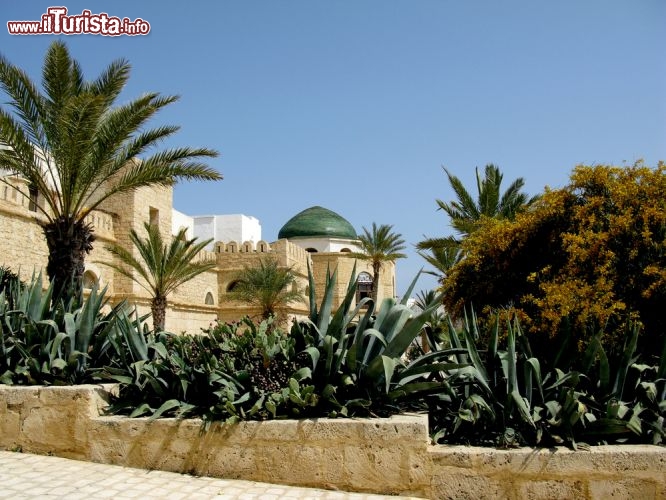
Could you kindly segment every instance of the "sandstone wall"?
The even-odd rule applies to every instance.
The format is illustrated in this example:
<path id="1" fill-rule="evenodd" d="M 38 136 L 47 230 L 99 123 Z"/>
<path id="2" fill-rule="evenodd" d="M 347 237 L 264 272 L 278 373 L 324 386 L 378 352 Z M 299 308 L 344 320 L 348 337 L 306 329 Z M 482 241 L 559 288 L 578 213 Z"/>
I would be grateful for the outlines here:
<path id="1" fill-rule="evenodd" d="M 333 252 L 312 254 L 288 240 L 282 239 L 270 244 L 265 241 L 254 242 L 216 242 L 214 252 L 205 252 L 204 258 L 214 259 L 217 263 L 216 269 L 199 276 L 181 286 L 168 298 L 169 304 L 166 319 L 167 330 L 175 332 L 197 333 L 217 318 L 223 321 L 235 321 L 246 315 L 259 317 L 257 308 L 229 300 L 228 291 L 238 273 L 246 266 L 256 266 L 261 259 L 276 258 L 280 266 L 293 268 L 296 276 L 296 288 L 302 291 L 305 301 L 301 303 L 293 303 L 285 312 L 288 318 L 305 318 L 309 311 L 307 265 L 311 263 L 316 285 L 316 298 L 319 306 L 324 292 L 327 269 L 338 269 L 338 279 L 333 300 L 333 311 L 344 301 L 348 280 L 355 262 L 357 266 L 356 274 L 365 271 L 372 274 L 371 265 L 366 261 L 357 260 L 345 253 Z M 172 228 L 172 187 L 143 187 L 132 192 L 118 194 L 106 200 L 85 219 L 93 226 L 96 237 L 93 250 L 86 260 L 86 271 L 103 287 L 108 287 L 108 296 L 113 304 L 125 299 L 132 305 L 138 305 L 142 312 L 148 312 L 150 295 L 143 287 L 106 265 L 114 259 L 105 247 L 115 242 L 139 256 L 129 237 L 130 231 L 135 229 L 141 237 L 145 235 L 144 222 L 157 224 L 165 241 L 170 241 Z M 48 256 L 47 248 L 39 222 L 45 219 L 17 189 L 27 193 L 27 187 L 22 179 L 11 178 L 15 186 L 0 185 L 0 265 L 7 265 L 21 272 L 22 279 L 29 279 L 33 272 L 45 271 Z M 382 271 L 378 301 L 394 295 L 394 266 L 389 262 Z M 212 304 L 205 303 L 209 292 L 212 297 Z M 43 199 L 37 197 L 37 203 L 43 205 Z"/>
<path id="2" fill-rule="evenodd" d="M 386 419 L 320 419 L 247 422 L 231 425 L 215 424 L 205 433 L 199 420 L 151 419 L 99 416 L 113 386 L 43 387 L 12 387 L 0 385 L 0 448 L 122 465 L 203 475 L 352 491 L 420 496 L 435 499 L 553 499 L 570 498 L 593 499 L 660 499 L 666 497 L 666 448 L 655 446 L 600 446 L 588 451 L 519 449 L 503 450 L 458 446 L 432 446 L 428 444 L 427 416 L 396 416 Z"/>

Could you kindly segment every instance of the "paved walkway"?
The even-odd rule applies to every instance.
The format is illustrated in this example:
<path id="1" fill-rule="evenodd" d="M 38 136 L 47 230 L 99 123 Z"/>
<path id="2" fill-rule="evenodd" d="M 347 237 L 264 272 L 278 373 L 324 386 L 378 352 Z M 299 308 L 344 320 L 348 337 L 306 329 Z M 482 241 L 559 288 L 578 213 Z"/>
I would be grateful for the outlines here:
<path id="1" fill-rule="evenodd" d="M 249 481 L 217 479 L 159 471 L 153 471 L 78 461 L 55 457 L 0 451 L 0 498 L 18 499 L 59 498 L 74 500 L 111 498 L 115 499 L 144 498 L 173 500 L 182 499 L 192 500 L 225 499 L 304 499 L 367 500 L 396 499 L 396 497 L 342 492 L 267 484 Z"/>

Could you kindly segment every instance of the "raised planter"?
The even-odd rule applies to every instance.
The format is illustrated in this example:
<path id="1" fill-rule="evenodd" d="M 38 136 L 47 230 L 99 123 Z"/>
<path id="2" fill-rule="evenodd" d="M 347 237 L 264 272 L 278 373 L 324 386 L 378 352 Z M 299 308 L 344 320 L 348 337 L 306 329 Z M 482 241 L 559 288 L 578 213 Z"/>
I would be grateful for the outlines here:
<path id="1" fill-rule="evenodd" d="M 596 447 L 590 452 L 574 452 L 566 449 L 548 450 L 523 449 L 507 451 L 482 448 L 433 446 L 428 444 L 427 416 L 421 415 L 404 415 L 383 419 L 320 419 L 247 422 L 230 425 L 216 424 L 203 433 L 200 420 L 130 418 L 102 415 L 113 386 L 33 387 L 0 386 L 0 447 L 111 464 L 311 487 L 441 498 L 666 498 L 666 448 L 654 446 L 616 446 Z"/>

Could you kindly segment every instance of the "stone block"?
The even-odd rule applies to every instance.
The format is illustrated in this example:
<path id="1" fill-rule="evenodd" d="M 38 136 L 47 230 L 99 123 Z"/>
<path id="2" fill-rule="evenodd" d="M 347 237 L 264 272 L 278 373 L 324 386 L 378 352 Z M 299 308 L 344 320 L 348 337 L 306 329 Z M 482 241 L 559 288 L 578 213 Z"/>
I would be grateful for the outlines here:
<path id="1" fill-rule="evenodd" d="M 656 484 L 645 480 L 629 479 L 623 479 L 612 481 L 606 480 L 589 480 L 589 498 L 592 500 L 605 500 L 611 498 L 624 499 L 640 499 L 647 500 L 661 498 L 657 496 L 658 490 Z"/>
<path id="2" fill-rule="evenodd" d="M 362 438 L 370 441 L 381 442 L 385 442 L 396 441 L 409 441 L 417 444 L 422 443 L 423 447 L 427 446 L 429 441 L 427 415 L 397 415 L 386 419 L 367 419 L 363 421 L 362 429 L 363 433 Z"/>
<path id="3" fill-rule="evenodd" d="M 298 432 L 298 436 L 301 441 L 311 443 L 318 442 L 325 446 L 327 443 L 334 442 L 339 444 L 358 441 L 362 434 L 365 423 L 363 421 L 345 418 L 337 419 L 330 419 L 322 418 L 320 419 L 311 419 L 296 421 Z"/>
<path id="4" fill-rule="evenodd" d="M 432 477 L 431 486 L 430 498 L 458 500 L 470 500 L 502 498 L 509 498 L 499 481 L 487 477 L 450 470 L 440 470 Z M 510 492 L 512 484 L 504 484 Z"/>
<path id="5" fill-rule="evenodd" d="M 586 498 L 586 492 L 585 481 L 572 479 L 570 480 L 550 480 L 544 481 L 534 480 L 522 482 L 518 488 L 519 498 L 527 500 L 555 500 L 581 498 Z"/>

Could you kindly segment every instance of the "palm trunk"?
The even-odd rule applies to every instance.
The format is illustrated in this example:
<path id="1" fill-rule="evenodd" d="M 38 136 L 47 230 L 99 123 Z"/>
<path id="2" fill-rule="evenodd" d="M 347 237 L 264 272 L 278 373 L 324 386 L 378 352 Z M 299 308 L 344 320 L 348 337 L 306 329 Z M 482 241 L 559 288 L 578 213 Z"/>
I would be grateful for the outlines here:
<path id="1" fill-rule="evenodd" d="M 92 227 L 82 221 L 62 216 L 43 225 L 43 230 L 46 240 L 49 253 L 47 268 L 47 274 L 54 287 L 53 302 L 62 299 L 67 303 L 73 299 L 80 300 L 82 288 L 82 279 L 85 268 L 85 257 L 93 248 L 92 243 L 95 239 Z"/>
<path id="2" fill-rule="evenodd" d="M 155 332 L 159 332 L 164 331 L 165 327 L 165 317 L 166 311 L 167 301 L 166 297 L 157 295 L 152 299 L 151 306 L 151 310 L 153 318 L 153 328 Z"/>
<path id="3" fill-rule="evenodd" d="M 376 308 L 378 309 L 378 305 L 377 301 L 378 297 L 379 277 L 380 275 L 381 263 L 377 262 L 372 263 L 373 270 L 372 293 L 372 298 Z"/>

